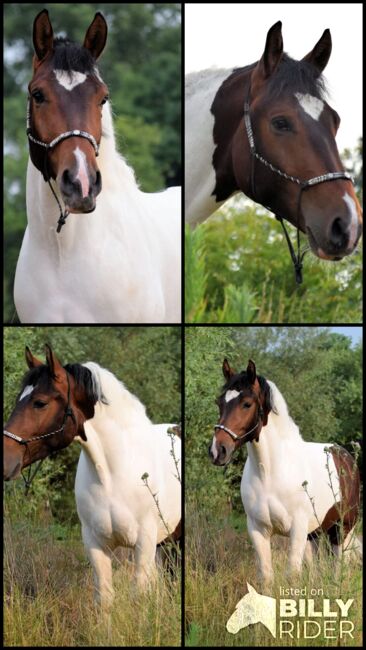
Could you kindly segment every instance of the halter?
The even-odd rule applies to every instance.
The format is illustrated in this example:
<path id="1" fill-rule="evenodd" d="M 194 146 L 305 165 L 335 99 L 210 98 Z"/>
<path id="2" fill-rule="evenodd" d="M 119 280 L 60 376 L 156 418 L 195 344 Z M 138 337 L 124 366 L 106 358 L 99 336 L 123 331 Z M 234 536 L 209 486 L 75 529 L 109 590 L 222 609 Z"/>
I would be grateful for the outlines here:
<path id="1" fill-rule="evenodd" d="M 223 430 L 231 436 L 234 440 L 234 441 L 241 440 L 244 442 L 248 441 L 245 439 L 259 426 L 261 417 L 259 417 L 257 424 L 251 429 L 243 434 L 242 436 L 239 436 L 232 431 L 232 430 L 225 426 L 220 424 L 215 425 L 214 427 L 215 431 L 217 429 Z"/>
<path id="2" fill-rule="evenodd" d="M 32 130 L 30 122 L 30 98 L 28 98 L 27 107 L 27 127 L 26 132 L 29 140 L 42 147 L 46 150 L 45 155 L 44 176 L 48 177 L 47 181 L 52 192 L 58 204 L 60 211 L 60 216 L 57 225 L 57 234 L 61 231 L 62 226 L 65 224 L 67 216 L 69 215 L 69 211 L 66 210 L 63 212 L 60 202 L 51 184 L 51 180 L 47 171 L 47 152 L 57 146 L 62 141 L 71 137 L 81 137 L 88 140 L 92 145 L 97 157 L 99 154 L 99 147 L 94 137 L 86 131 L 80 130 L 73 130 L 65 132 L 53 139 L 50 143 L 46 143 L 35 138 L 31 133 Z"/>
<path id="3" fill-rule="evenodd" d="M 303 259 L 308 249 L 308 246 L 302 254 L 300 252 L 300 234 L 299 223 L 300 217 L 302 192 L 312 186 L 325 182 L 341 179 L 345 179 L 354 183 L 352 176 L 347 172 L 343 171 L 337 172 L 330 172 L 310 179 L 305 181 L 284 172 L 265 159 L 256 150 L 250 116 L 250 96 L 251 86 L 249 82 L 248 94 L 244 104 L 244 122 L 249 143 L 251 156 L 259 161 L 273 172 L 285 179 L 297 184 L 299 187 L 299 191 L 297 203 L 296 228 L 297 228 L 297 253 L 296 255 L 289 236 L 286 229 L 282 216 L 278 214 L 268 206 L 263 206 L 275 214 L 276 219 L 280 222 L 284 232 L 293 264 L 294 264 L 296 283 L 301 284 L 303 279 L 302 276 Z M 255 201 L 255 189 L 254 176 L 255 166 L 254 161 L 251 167 L 251 193 Z"/>
<path id="4" fill-rule="evenodd" d="M 21 445 L 26 445 L 26 449 L 30 455 L 28 444 L 34 441 L 37 441 L 48 438 L 61 432 L 64 433 L 64 431 L 68 417 L 70 416 L 76 426 L 76 419 L 72 408 L 70 405 L 70 385 L 68 373 L 65 370 L 66 374 L 68 387 L 67 398 L 67 402 L 61 427 L 51 432 L 30 438 L 26 440 L 18 436 L 7 430 L 3 430 L 3 435 L 13 440 Z M 30 486 L 44 459 L 41 459 L 38 463 L 32 475 L 31 472 L 31 463 L 29 466 L 27 479 L 22 472 L 22 477 L 24 481 L 27 495 Z"/>

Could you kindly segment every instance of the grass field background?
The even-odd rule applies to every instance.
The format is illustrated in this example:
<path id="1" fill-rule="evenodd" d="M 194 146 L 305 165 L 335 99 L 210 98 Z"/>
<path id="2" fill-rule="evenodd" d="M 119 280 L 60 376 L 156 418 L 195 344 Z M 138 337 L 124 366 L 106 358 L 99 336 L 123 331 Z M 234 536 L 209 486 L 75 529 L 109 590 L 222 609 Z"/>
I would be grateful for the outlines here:
<path id="1" fill-rule="evenodd" d="M 79 526 L 55 523 L 49 509 L 44 505 L 33 512 L 25 512 L 23 491 L 14 487 L 12 499 L 9 493 L 5 505 L 4 552 L 4 647 L 28 646 L 92 646 L 181 646 L 181 591 L 180 572 L 176 573 L 172 580 L 160 566 L 156 588 L 139 595 L 134 588 L 132 557 L 131 552 L 123 549 L 115 557 L 113 574 L 116 596 L 110 619 L 102 616 L 94 607 L 92 570 L 86 557 Z"/>
<path id="2" fill-rule="evenodd" d="M 269 591 L 263 591 L 258 579 L 255 553 L 246 530 L 246 515 L 232 511 L 230 505 L 210 512 L 201 509 L 198 503 L 193 500 L 187 505 L 186 528 L 186 567 L 185 574 L 186 646 L 223 647 L 293 646 L 298 647 L 311 646 L 316 647 L 339 646 L 362 647 L 362 569 L 360 564 L 351 563 L 343 566 L 341 571 L 335 560 L 323 550 L 310 571 L 305 567 L 300 578 L 296 580 L 286 576 L 288 540 L 277 537 L 272 538 L 272 555 L 275 577 L 273 588 Z M 236 605 L 247 591 L 247 581 L 259 592 L 279 598 L 280 587 L 307 588 L 308 595 L 311 588 L 323 589 L 325 598 L 329 598 L 334 603 L 335 598 L 340 598 L 345 602 L 349 597 L 354 599 L 349 618 L 355 624 L 354 639 L 324 639 L 322 635 L 313 639 L 273 638 L 270 632 L 260 623 L 246 627 L 234 635 L 226 631 L 226 624 Z M 316 607 L 322 606 L 323 596 L 314 598 Z"/>

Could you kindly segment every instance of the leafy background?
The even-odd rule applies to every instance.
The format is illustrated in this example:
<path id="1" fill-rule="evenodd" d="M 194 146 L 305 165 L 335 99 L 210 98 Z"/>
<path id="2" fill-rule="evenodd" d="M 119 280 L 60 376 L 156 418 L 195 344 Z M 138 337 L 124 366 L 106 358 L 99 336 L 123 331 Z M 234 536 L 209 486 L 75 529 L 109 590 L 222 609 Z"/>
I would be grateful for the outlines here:
<path id="1" fill-rule="evenodd" d="M 311 253 L 305 254 L 302 286 L 296 286 L 293 266 L 281 226 L 264 208 L 239 195 L 229 201 L 205 222 L 193 230 L 186 228 L 185 249 L 185 260 L 186 278 L 185 289 L 186 321 L 194 323 L 333 323 L 362 323 L 362 239 L 357 253 L 333 264 L 319 259 Z M 344 151 L 342 157 L 345 167 L 355 178 L 355 186 L 358 199 L 362 202 L 362 139 L 355 151 Z M 288 230 L 294 246 L 296 241 L 296 230 L 288 224 Z M 304 234 L 301 238 L 302 251 L 307 241 Z"/>
<path id="2" fill-rule="evenodd" d="M 106 48 L 98 64 L 103 78 L 109 86 L 118 148 L 135 170 L 141 189 L 145 191 L 158 191 L 167 186 L 181 184 L 181 139 L 180 126 L 181 104 L 181 55 L 180 51 L 181 33 L 181 5 L 177 3 L 54 3 L 5 3 L 4 91 L 5 141 L 4 172 L 4 222 L 5 228 L 4 307 L 5 321 L 9 322 L 13 317 L 12 287 L 16 263 L 26 224 L 25 199 L 25 186 L 28 146 L 25 131 L 25 121 L 27 86 L 31 78 L 31 66 L 33 51 L 31 34 L 34 17 L 44 8 L 48 9 L 55 34 L 67 35 L 71 39 L 81 43 L 96 11 L 101 11 L 107 19 L 109 31 Z"/>

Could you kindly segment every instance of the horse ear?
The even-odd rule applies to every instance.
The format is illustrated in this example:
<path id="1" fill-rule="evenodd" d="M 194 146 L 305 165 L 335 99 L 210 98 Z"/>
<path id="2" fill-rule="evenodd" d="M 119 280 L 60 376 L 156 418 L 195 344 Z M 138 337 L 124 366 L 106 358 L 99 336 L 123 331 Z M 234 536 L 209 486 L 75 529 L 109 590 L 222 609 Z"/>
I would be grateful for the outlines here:
<path id="1" fill-rule="evenodd" d="M 29 347 L 27 345 L 25 348 L 25 356 L 28 367 L 30 369 L 43 365 L 43 363 L 35 357 L 33 355 Z"/>
<path id="2" fill-rule="evenodd" d="M 64 369 L 49 345 L 47 343 L 45 347 L 46 349 L 46 360 L 52 376 L 57 380 L 59 380 L 63 377 Z"/>
<path id="3" fill-rule="evenodd" d="M 326 29 L 312 51 L 307 54 L 302 60 L 307 62 L 311 64 L 317 68 L 319 74 L 324 70 L 329 60 L 331 54 L 332 48 L 332 43 L 330 30 Z"/>
<path id="4" fill-rule="evenodd" d="M 84 41 L 83 46 L 88 50 L 89 50 L 95 60 L 99 58 L 101 54 L 104 49 L 106 42 L 108 29 L 106 21 L 103 15 L 99 12 L 97 12 L 92 22 L 87 31 Z"/>
<path id="5" fill-rule="evenodd" d="M 256 85 L 260 86 L 267 78 L 271 76 L 279 64 L 283 54 L 282 23 L 283 22 L 279 21 L 270 28 L 267 34 L 265 49 L 261 58 L 254 69 L 252 75 L 252 87 Z"/>
<path id="6" fill-rule="evenodd" d="M 246 371 L 248 380 L 252 386 L 254 384 L 257 376 L 256 373 L 256 367 L 254 362 L 250 359 L 248 362 L 247 370 Z"/>
<path id="7" fill-rule="evenodd" d="M 253 587 L 247 582 L 248 593 L 257 593 L 254 587 Z"/>
<path id="8" fill-rule="evenodd" d="M 33 43 L 35 52 L 38 59 L 40 61 L 45 58 L 49 51 L 53 50 L 53 29 L 49 17 L 48 12 L 45 8 L 35 18 L 33 26 Z"/>
<path id="9" fill-rule="evenodd" d="M 234 371 L 230 366 L 228 360 L 225 358 L 223 362 L 223 364 L 222 368 L 223 374 L 226 380 L 228 382 L 235 373 Z"/>

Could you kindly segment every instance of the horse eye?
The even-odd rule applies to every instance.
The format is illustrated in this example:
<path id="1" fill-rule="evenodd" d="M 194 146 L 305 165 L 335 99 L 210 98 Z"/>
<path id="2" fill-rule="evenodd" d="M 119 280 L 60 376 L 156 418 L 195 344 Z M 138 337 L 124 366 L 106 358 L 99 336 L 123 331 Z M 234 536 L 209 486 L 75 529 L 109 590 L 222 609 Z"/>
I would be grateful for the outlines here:
<path id="1" fill-rule="evenodd" d="M 285 118 L 281 117 L 279 118 L 275 118 L 272 120 L 272 124 L 276 130 L 281 131 L 290 131 L 291 129 L 291 125 L 289 121 Z"/>
<path id="2" fill-rule="evenodd" d="M 101 105 L 103 105 L 109 100 L 109 96 L 107 96 L 109 95 L 105 96 L 101 102 Z"/>
<path id="3" fill-rule="evenodd" d="M 41 401 L 43 400 L 35 400 L 34 404 L 33 402 L 33 407 L 37 409 L 41 409 L 48 405 L 46 404 L 48 403 Z"/>
<path id="4" fill-rule="evenodd" d="M 243 408 L 246 409 L 250 408 L 251 407 L 251 403 L 247 402 L 244 402 L 243 404 Z"/>
<path id="5" fill-rule="evenodd" d="M 32 94 L 33 99 L 39 104 L 44 102 L 45 100 L 44 94 L 39 90 L 35 90 Z"/>

